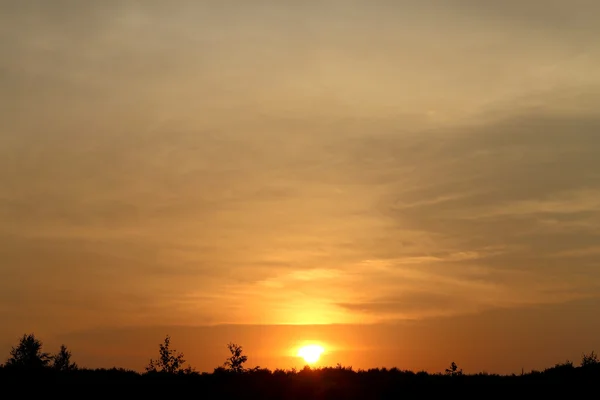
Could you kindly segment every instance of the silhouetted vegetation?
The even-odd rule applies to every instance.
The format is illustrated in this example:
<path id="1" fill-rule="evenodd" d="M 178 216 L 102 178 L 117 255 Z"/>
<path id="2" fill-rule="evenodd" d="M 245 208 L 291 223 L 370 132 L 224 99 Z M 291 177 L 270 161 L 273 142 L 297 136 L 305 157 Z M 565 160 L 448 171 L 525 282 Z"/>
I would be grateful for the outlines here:
<path id="1" fill-rule="evenodd" d="M 30 369 L 38 369 L 48 366 L 52 358 L 48 353 L 42 352 L 42 342 L 33 334 L 24 334 L 17 346 L 12 348 L 10 352 L 10 356 L 6 363 L 6 367 Z"/>
<path id="2" fill-rule="evenodd" d="M 582 356 L 581 367 L 589 367 L 596 366 L 600 363 L 599 362 L 597 355 L 593 351 L 589 354 L 583 354 Z"/>
<path id="3" fill-rule="evenodd" d="M 178 353 L 174 350 L 170 350 L 170 336 L 168 335 L 164 338 L 164 343 L 159 344 L 159 357 L 157 360 L 151 359 L 146 369 L 147 372 L 160 372 L 174 374 L 183 370 L 183 365 L 185 362 L 183 353 Z"/>
<path id="4" fill-rule="evenodd" d="M 228 343 L 227 347 L 232 355 L 225 361 L 224 365 L 226 370 L 230 372 L 237 373 L 241 373 L 245 371 L 244 364 L 247 360 L 247 356 L 243 355 L 243 351 L 242 347 L 238 345 L 233 343 Z"/>
<path id="5" fill-rule="evenodd" d="M 446 375 L 453 376 L 461 376 L 463 373 L 461 368 L 460 370 L 455 362 L 452 362 L 449 368 L 445 370 Z"/>
<path id="6" fill-rule="evenodd" d="M 52 356 L 42 351 L 42 342 L 32 334 L 23 335 L 16 347 L 11 348 L 10 355 L 4 366 L 0 366 L 0 380 L 6 388 L 26 382 L 81 383 L 95 390 L 107 389 L 107 384 L 132 384 L 139 390 L 144 387 L 152 388 L 154 383 L 178 384 L 169 388 L 186 388 L 192 383 L 202 398 L 229 399 L 393 399 L 413 394 L 424 396 L 428 393 L 437 393 L 438 388 L 443 388 L 443 394 L 454 393 L 465 394 L 468 389 L 484 397 L 491 395 L 488 388 L 509 388 L 514 394 L 521 393 L 522 385 L 535 385 L 539 390 L 540 384 L 568 383 L 579 386 L 600 382 L 600 364 L 596 353 L 583 354 L 579 367 L 569 360 L 542 371 L 508 375 L 502 375 L 483 373 L 465 374 L 454 361 L 441 373 L 414 372 L 391 368 L 360 370 L 338 364 L 334 367 L 314 368 L 307 366 L 300 370 L 271 370 L 258 367 L 251 369 L 243 367 L 248 360 L 241 346 L 233 343 L 227 345 L 230 354 L 222 367 L 218 367 L 211 373 L 199 373 L 190 366 L 183 368 L 184 354 L 172 349 L 169 335 L 159 346 L 159 357 L 155 360 L 151 359 L 144 373 L 122 369 L 95 369 L 79 368 L 71 360 L 72 354 L 63 344 L 58 353 Z"/>
<path id="7" fill-rule="evenodd" d="M 59 351 L 56 355 L 52 356 L 52 366 L 55 370 L 60 371 L 70 371 L 75 370 L 78 368 L 76 363 L 71 362 L 71 352 L 67 349 L 65 345 L 61 345 L 61 347 Z"/>

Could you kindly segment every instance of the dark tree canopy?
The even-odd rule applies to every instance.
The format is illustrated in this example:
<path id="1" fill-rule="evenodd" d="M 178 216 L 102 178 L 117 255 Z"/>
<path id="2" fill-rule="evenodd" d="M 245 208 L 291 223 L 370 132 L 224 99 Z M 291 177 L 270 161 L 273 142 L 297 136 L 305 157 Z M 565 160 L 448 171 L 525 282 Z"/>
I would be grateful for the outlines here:
<path id="1" fill-rule="evenodd" d="M 30 334 L 24 334 L 19 343 L 18 346 L 12 348 L 10 352 L 10 357 L 6 363 L 6 367 L 33 368 L 42 368 L 48 366 L 52 358 L 48 353 L 42 352 L 42 342 L 32 333 Z"/>

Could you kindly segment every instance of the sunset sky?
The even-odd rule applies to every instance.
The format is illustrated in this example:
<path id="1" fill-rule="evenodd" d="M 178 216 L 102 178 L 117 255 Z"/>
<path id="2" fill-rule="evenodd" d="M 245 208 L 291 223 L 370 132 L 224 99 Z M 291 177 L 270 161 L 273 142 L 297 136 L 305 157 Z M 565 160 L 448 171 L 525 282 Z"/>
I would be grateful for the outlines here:
<path id="1" fill-rule="evenodd" d="M 337 0 L 173 0 L 0 0 L 0 364 L 23 333 L 35 332 L 52 352 L 65 342 L 80 366 L 143 369 L 166 334 L 194 367 L 209 372 L 228 356 L 225 345 L 232 340 L 244 346 L 251 365 L 276 368 L 303 367 L 295 352 L 301 343 L 319 343 L 326 349 L 319 365 L 346 364 L 356 368 L 387 367 L 438 372 L 454 361 L 467 372 L 509 373 L 549 367 L 568 358 L 578 363 L 583 352 L 600 351 L 600 28 L 598 0 Z"/>

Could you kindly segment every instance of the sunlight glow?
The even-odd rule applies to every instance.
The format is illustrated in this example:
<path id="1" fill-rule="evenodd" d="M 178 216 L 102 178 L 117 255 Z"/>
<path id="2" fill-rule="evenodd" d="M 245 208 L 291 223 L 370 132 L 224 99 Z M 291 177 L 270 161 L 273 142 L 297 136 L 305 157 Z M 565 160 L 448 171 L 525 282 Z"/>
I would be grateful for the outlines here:
<path id="1" fill-rule="evenodd" d="M 321 354 L 325 351 L 323 347 L 318 345 L 306 345 L 308 346 L 301 347 L 298 351 L 298 357 L 302 357 L 308 364 L 312 364 L 316 362 L 320 359 Z"/>

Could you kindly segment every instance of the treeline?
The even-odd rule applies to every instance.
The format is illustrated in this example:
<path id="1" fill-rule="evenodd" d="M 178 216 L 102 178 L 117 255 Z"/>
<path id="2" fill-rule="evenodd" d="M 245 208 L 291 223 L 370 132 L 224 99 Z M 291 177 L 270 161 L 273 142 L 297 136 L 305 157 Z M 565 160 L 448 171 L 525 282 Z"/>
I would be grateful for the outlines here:
<path id="1" fill-rule="evenodd" d="M 375 399 L 394 398 L 417 389 L 420 394 L 441 387 L 511 387 L 527 384 L 566 383 L 591 383 L 600 382 L 600 362 L 595 352 L 584 354 L 578 366 L 568 361 L 540 371 L 508 375 L 501 375 L 484 373 L 466 374 L 453 361 L 444 372 L 434 374 L 384 368 L 357 370 L 339 364 L 335 367 L 294 369 L 288 370 L 277 369 L 273 371 L 261 367 L 245 368 L 246 359 L 241 346 L 231 343 L 227 345 L 231 355 L 211 373 L 197 371 L 186 362 L 184 354 L 171 348 L 171 339 L 168 335 L 159 346 L 158 358 L 149 360 L 144 373 L 117 368 L 107 369 L 93 369 L 81 368 L 71 360 L 72 354 L 64 344 L 55 354 L 44 353 L 42 342 L 32 334 L 25 334 L 15 347 L 11 349 L 9 358 L 0 368 L 0 379 L 5 387 L 15 384 L 22 385 L 23 381 L 38 382 L 48 382 L 93 385 L 88 387 L 106 388 L 107 383 L 131 384 L 145 387 L 155 384 L 173 384 L 179 388 L 192 384 L 203 392 L 207 398 L 313 399 Z"/>

